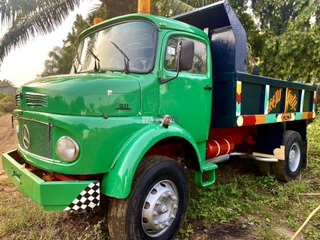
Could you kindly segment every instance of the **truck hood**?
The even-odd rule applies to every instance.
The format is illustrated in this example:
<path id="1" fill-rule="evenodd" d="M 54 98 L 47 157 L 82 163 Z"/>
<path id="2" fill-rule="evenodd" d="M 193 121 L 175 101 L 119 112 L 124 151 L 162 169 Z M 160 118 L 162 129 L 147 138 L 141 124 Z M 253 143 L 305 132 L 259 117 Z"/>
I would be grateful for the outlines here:
<path id="1" fill-rule="evenodd" d="M 141 92 L 140 85 L 137 79 L 133 76 L 121 73 L 106 73 L 100 74 L 86 74 L 68 75 L 45 78 L 28 83 L 21 88 L 20 99 L 20 106 L 23 110 L 27 110 L 52 113 L 61 114 L 89 116 L 133 116 L 138 114 L 141 108 Z"/>

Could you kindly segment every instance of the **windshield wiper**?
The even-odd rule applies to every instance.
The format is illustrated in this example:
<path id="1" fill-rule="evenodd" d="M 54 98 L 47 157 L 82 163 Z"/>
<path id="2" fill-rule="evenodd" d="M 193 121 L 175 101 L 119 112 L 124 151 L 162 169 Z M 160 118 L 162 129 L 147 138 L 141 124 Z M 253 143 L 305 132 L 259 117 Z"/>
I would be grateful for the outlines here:
<path id="1" fill-rule="evenodd" d="M 125 73 L 128 73 L 129 69 L 129 64 L 130 60 L 129 58 L 117 44 L 112 41 L 111 42 L 119 51 L 124 57 L 125 69 Z"/>
<path id="2" fill-rule="evenodd" d="M 100 70 L 100 60 L 97 55 L 93 53 L 89 48 L 88 50 L 93 57 L 94 57 L 95 61 L 94 71 L 96 72 Z"/>

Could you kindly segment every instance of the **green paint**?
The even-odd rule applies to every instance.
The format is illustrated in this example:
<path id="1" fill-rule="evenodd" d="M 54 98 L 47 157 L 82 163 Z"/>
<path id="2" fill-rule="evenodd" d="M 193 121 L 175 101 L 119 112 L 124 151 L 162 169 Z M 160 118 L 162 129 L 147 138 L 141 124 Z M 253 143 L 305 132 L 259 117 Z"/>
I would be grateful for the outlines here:
<path id="1" fill-rule="evenodd" d="M 277 118 L 277 114 L 267 114 L 266 117 L 266 123 L 275 123 Z"/>
<path id="2" fill-rule="evenodd" d="M 163 139 L 174 138 L 188 143 L 196 152 L 199 169 L 205 161 L 205 144 L 210 128 L 211 104 L 211 92 L 203 88 L 212 86 L 210 49 L 208 37 L 203 31 L 180 22 L 156 16 L 133 14 L 110 20 L 86 30 L 80 37 L 84 41 L 83 48 L 91 48 L 93 42 L 95 47 L 86 55 L 79 53 L 80 62 L 76 60 L 77 71 L 86 71 L 81 73 L 43 78 L 22 86 L 20 104 L 14 114 L 19 120 L 19 143 L 18 150 L 22 158 L 18 157 L 20 162 L 25 162 L 49 172 L 71 175 L 90 175 L 99 174 L 103 176 L 101 188 L 102 193 L 117 198 L 124 198 L 129 195 L 136 168 L 148 150 Z M 13 170 L 19 172 L 22 184 L 18 183 L 12 175 L 10 178 L 22 192 L 49 210 L 64 210 L 83 189 L 89 181 L 65 182 L 46 182 L 33 174 L 16 162 L 18 154 L 8 155 L 4 154 L 3 159 L 5 170 L 9 176 Z M 176 36 L 192 39 L 202 44 L 206 55 L 204 72 L 200 74 L 181 72 L 178 78 L 166 84 L 160 84 L 159 78 L 166 78 L 176 75 L 175 71 L 163 70 L 167 49 L 166 45 L 170 38 Z M 56 143 L 62 136 L 71 137 L 79 146 L 79 157 L 73 162 L 62 162 L 55 153 Z M 124 56 L 117 47 L 127 54 L 132 64 L 134 54 L 148 53 L 150 64 L 147 70 L 137 70 L 134 65 L 129 65 L 128 72 L 125 71 Z M 22 134 L 24 126 L 29 129 L 31 144 L 29 148 L 24 146 Z M 120 59 L 119 66 L 112 66 L 105 62 L 108 56 L 103 54 L 110 54 Z M 173 121 L 167 129 L 159 125 L 163 115 L 170 115 Z M 94 71 L 95 63 L 92 53 L 96 54 L 101 59 L 99 63 L 103 71 Z M 143 38 L 144 44 L 130 45 L 126 48 L 125 43 L 136 38 Z M 128 30 L 126 26 L 130 27 L 131 38 L 117 38 L 116 34 L 120 34 Z M 112 41 L 99 43 L 96 39 L 101 39 L 109 34 Z M 147 60 L 141 59 L 146 68 Z M 112 34 L 108 30 L 110 25 L 113 29 Z M 152 35 L 148 35 L 146 25 Z M 101 51 L 108 46 L 108 51 Z"/>
<path id="3" fill-rule="evenodd" d="M 33 200 L 42 206 L 46 210 L 63 210 L 78 196 L 80 192 L 84 190 L 92 181 L 64 182 L 46 182 L 25 168 L 23 164 L 25 160 L 21 159 L 19 164 L 16 160 L 19 158 L 16 152 L 10 152 L 2 156 L 3 168 L 9 178 L 16 186 L 16 187 Z"/>

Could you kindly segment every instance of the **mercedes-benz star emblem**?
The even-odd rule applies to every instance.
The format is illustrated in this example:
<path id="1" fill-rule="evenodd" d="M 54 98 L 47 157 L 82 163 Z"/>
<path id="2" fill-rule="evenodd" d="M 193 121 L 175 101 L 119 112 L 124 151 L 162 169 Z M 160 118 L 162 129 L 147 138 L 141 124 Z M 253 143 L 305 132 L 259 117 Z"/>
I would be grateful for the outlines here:
<path id="1" fill-rule="evenodd" d="M 25 124 L 23 127 L 23 131 L 22 140 L 23 144 L 26 149 L 29 149 L 31 141 L 30 143 L 30 134 L 27 126 Z"/>

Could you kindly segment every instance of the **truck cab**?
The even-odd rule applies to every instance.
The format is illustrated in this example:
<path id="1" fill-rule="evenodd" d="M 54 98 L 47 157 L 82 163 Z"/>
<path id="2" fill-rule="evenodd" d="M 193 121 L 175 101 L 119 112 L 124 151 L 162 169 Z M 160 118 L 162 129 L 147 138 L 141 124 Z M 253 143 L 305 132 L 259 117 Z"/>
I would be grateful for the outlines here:
<path id="1" fill-rule="evenodd" d="M 245 31 L 227 1 L 222 1 L 170 19 L 146 14 L 130 14 L 102 22 L 89 28 L 79 36 L 80 45 L 70 74 L 39 79 L 21 87 L 16 97 L 17 109 L 13 112 L 18 121 L 17 129 L 19 142 L 17 150 L 3 154 L 3 167 L 7 175 L 21 191 L 48 210 L 61 210 L 76 211 L 95 208 L 100 205 L 100 195 L 107 196 L 109 230 L 112 237 L 119 239 L 171 239 L 177 232 L 185 216 L 189 197 L 188 181 L 185 168 L 195 171 L 195 180 L 199 185 L 206 186 L 213 184 L 216 178 L 215 173 L 219 163 L 235 155 L 249 155 L 261 163 L 261 172 L 274 173 L 280 180 L 287 181 L 297 178 L 306 160 L 306 126 L 314 118 L 315 106 L 315 87 L 252 75 L 246 71 L 247 60 Z"/>

